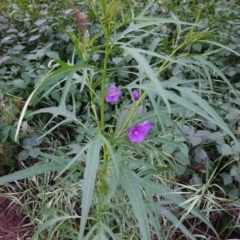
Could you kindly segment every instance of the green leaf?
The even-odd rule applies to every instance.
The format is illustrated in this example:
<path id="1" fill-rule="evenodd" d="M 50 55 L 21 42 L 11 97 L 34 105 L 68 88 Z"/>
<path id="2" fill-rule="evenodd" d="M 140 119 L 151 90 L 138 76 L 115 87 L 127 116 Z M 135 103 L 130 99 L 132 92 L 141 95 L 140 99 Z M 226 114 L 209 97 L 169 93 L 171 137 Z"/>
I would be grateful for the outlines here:
<path id="1" fill-rule="evenodd" d="M 122 47 L 125 51 L 131 55 L 139 64 L 144 71 L 148 78 L 152 81 L 155 86 L 156 90 L 158 90 L 158 94 L 161 96 L 167 107 L 169 113 L 171 112 L 171 108 L 166 94 L 165 95 L 165 91 L 161 84 L 160 80 L 157 78 L 153 70 L 150 66 L 146 59 L 140 53 L 139 49 L 124 47 Z"/>
<path id="2" fill-rule="evenodd" d="M 13 80 L 10 84 L 7 85 L 13 85 L 13 87 L 18 88 L 26 89 L 27 85 L 22 79 L 17 79 Z"/>
<path id="3" fill-rule="evenodd" d="M 48 57 L 55 59 L 60 59 L 60 58 L 58 53 L 53 51 L 47 51 L 46 54 Z"/>
<path id="4" fill-rule="evenodd" d="M 84 147 L 83 146 L 80 150 L 79 148 L 79 152 L 75 155 L 75 157 L 67 163 L 61 171 L 59 171 L 58 175 L 55 177 L 57 178 L 61 175 L 68 169 L 76 162 L 79 161 L 80 157 L 82 156 L 84 152 L 88 150 L 88 149 L 91 145 L 92 144 L 91 142 L 89 143 Z"/>
<path id="5" fill-rule="evenodd" d="M 195 44 L 194 45 L 193 43 L 192 48 L 198 52 L 201 52 L 202 48 L 202 45 L 198 43 Z"/>
<path id="6" fill-rule="evenodd" d="M 224 185 L 231 184 L 233 181 L 232 177 L 228 174 L 226 172 L 223 176 Z"/>
<path id="7" fill-rule="evenodd" d="M 33 23 L 36 24 L 38 26 L 42 25 L 46 20 L 47 19 L 40 19 L 35 22 Z"/>
<path id="8" fill-rule="evenodd" d="M 198 218 L 212 229 L 214 233 L 215 233 L 217 237 L 218 235 L 215 229 L 212 225 L 202 213 L 196 208 L 191 204 L 189 205 L 187 200 L 183 197 L 181 195 L 181 191 L 179 192 L 178 193 L 176 189 L 173 190 L 169 188 L 158 183 L 156 183 L 146 179 L 139 179 L 142 181 L 137 183 L 140 185 L 140 184 L 146 188 L 154 194 L 159 194 L 164 198 L 175 204 L 180 207 L 184 209 L 189 213 Z M 181 223 L 180 220 L 179 223 L 175 226 L 179 227 Z"/>
<path id="9" fill-rule="evenodd" d="M 233 147 L 231 147 L 227 144 L 223 144 L 221 147 L 221 152 L 223 156 L 226 156 L 234 154 L 234 150 L 231 148 Z"/>
<path id="10" fill-rule="evenodd" d="M 35 36 L 31 36 L 29 40 L 28 41 L 28 42 L 37 40 L 41 35 L 33 35 Z"/>
<path id="11" fill-rule="evenodd" d="M 196 239 L 183 224 L 179 224 L 179 219 L 168 209 L 163 206 L 162 205 L 161 201 L 160 203 L 155 203 L 157 209 L 159 213 L 160 214 L 164 216 L 164 217 L 170 221 L 171 221 L 174 226 L 178 226 L 178 228 L 186 235 L 184 236 L 190 237 L 188 238 L 192 240 Z"/>
<path id="12" fill-rule="evenodd" d="M 184 92 L 185 96 L 189 97 L 194 102 L 198 104 L 198 106 L 193 104 L 189 101 L 185 100 L 185 99 L 180 97 L 175 94 L 174 94 L 169 91 L 165 91 L 166 94 L 170 100 L 179 104 L 194 112 L 198 114 L 209 121 L 214 123 L 227 133 L 234 139 L 237 144 L 239 144 L 236 138 L 225 122 L 222 119 L 216 112 L 208 103 L 208 102 L 196 94 L 192 92 L 192 90 L 188 88 L 181 88 L 177 87 L 175 88 L 181 92 Z"/>
<path id="13" fill-rule="evenodd" d="M 34 148 L 31 150 L 29 150 L 29 154 L 32 158 L 36 159 L 38 157 L 38 153 L 40 150 L 40 148 Z"/>
<path id="14" fill-rule="evenodd" d="M 150 230 L 148 218 L 146 208 L 143 201 L 143 197 L 142 195 L 140 182 L 140 178 L 123 163 L 121 166 L 121 173 L 120 184 L 127 194 L 132 206 L 135 215 L 138 221 L 139 230 L 140 230 L 142 237 L 142 239 L 151 239 L 150 234 Z"/>
<path id="15" fill-rule="evenodd" d="M 28 106 L 33 99 L 44 89 L 46 83 L 48 83 L 48 81 L 55 77 L 57 77 L 61 78 L 63 74 L 64 75 L 70 73 L 70 74 L 74 72 L 78 71 L 82 69 L 87 68 L 88 65 L 84 64 L 71 66 L 60 60 L 55 59 L 55 61 L 61 65 L 61 68 L 56 70 L 55 71 L 51 73 L 51 71 L 39 82 L 37 86 L 28 98 L 24 106 L 20 116 L 19 119 L 18 123 L 15 137 L 15 141 L 19 140 L 18 139 L 18 136 L 22 122 Z"/>
<path id="16" fill-rule="evenodd" d="M 1 177 L 0 178 L 0 185 L 10 182 L 11 182 L 23 179 L 37 175 L 43 173 L 61 170 L 63 168 L 63 164 L 58 163 L 54 162 L 48 162 L 50 163 L 45 163 L 33 166 L 23 170 L 18 171 L 8 175 Z"/>
<path id="17" fill-rule="evenodd" d="M 182 152 L 177 152 L 173 155 L 175 156 L 174 159 L 180 163 L 180 164 L 185 165 L 185 166 L 190 164 L 190 162 L 189 158 L 185 156 Z"/>
<path id="18" fill-rule="evenodd" d="M 50 219 L 44 222 L 42 223 L 44 224 L 39 224 L 37 229 L 31 237 L 31 239 L 38 239 L 39 235 L 44 231 L 47 230 L 48 232 L 50 228 L 52 231 L 52 228 L 56 229 L 56 227 L 55 227 L 57 223 L 60 225 L 61 224 L 65 221 L 69 220 L 70 219 L 78 219 L 81 217 L 74 215 L 70 215 L 70 216 L 61 211 L 58 210 L 60 209 L 48 208 L 46 212 L 46 210 L 43 210 L 43 214 L 45 214 L 49 216 L 56 216 L 58 217 L 53 217 Z M 57 222 L 61 222 L 59 223 Z"/>
<path id="19" fill-rule="evenodd" d="M 86 167 L 84 173 L 84 178 L 82 192 L 82 203 L 81 207 L 82 209 L 81 214 L 81 218 L 79 234 L 78 239 L 82 240 L 84 235 L 86 222 L 87 222 L 89 211 L 92 201 L 93 191 L 94 193 L 95 181 L 96 177 L 100 159 L 101 141 L 99 135 L 97 135 L 91 142 L 91 143 L 88 148 L 86 163 Z"/>
<path id="20" fill-rule="evenodd" d="M 29 151 L 25 150 L 22 150 L 18 155 L 19 159 L 23 161 L 27 159 L 29 156 Z"/>
<path id="21" fill-rule="evenodd" d="M 42 139 L 41 134 L 35 132 L 36 133 L 34 133 L 31 135 L 31 139 L 32 145 L 37 146 L 39 146 L 43 141 L 43 137 Z"/>
<path id="22" fill-rule="evenodd" d="M 3 56 L 5 57 L 1 57 L 0 61 L 0 65 L 1 64 L 9 60 L 12 60 L 12 57 L 8 56 Z"/>

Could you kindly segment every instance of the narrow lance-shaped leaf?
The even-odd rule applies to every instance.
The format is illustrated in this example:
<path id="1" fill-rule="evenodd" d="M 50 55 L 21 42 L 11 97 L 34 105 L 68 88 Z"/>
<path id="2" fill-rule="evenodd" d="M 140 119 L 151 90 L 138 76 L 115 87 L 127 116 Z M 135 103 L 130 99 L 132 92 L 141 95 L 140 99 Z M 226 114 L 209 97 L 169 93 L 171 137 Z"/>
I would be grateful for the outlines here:
<path id="1" fill-rule="evenodd" d="M 147 213 L 143 200 L 143 197 L 141 191 L 141 185 L 139 180 L 140 178 L 123 163 L 121 166 L 121 171 L 122 169 L 120 183 L 122 187 L 125 191 L 128 196 L 129 199 L 133 209 L 135 215 L 138 221 L 139 225 L 139 229 L 141 233 L 142 237 L 142 239 L 151 239 L 150 234 L 150 230 Z"/>
<path id="2" fill-rule="evenodd" d="M 169 114 L 171 112 L 171 108 L 164 90 L 159 80 L 156 76 L 154 72 L 147 61 L 140 53 L 137 49 L 130 48 L 126 47 L 122 47 L 125 51 L 131 55 L 137 61 L 144 71 L 147 76 L 153 83 L 158 91 L 160 96 L 161 96 L 165 103 L 168 109 Z"/>
<path id="3" fill-rule="evenodd" d="M 217 237 L 218 235 L 215 229 L 211 223 L 208 220 L 198 209 L 193 206 L 189 205 L 189 201 L 185 199 L 185 198 L 181 196 L 181 192 L 176 192 L 176 190 L 173 190 L 167 187 L 157 183 L 151 181 L 146 179 L 140 179 L 139 184 L 140 186 L 140 184 L 144 187 L 145 187 L 154 194 L 159 194 L 166 199 L 180 207 L 186 210 L 191 212 L 191 214 L 198 218 L 208 226 L 209 226 L 216 235 Z"/>
<path id="4" fill-rule="evenodd" d="M 58 76 L 62 76 L 62 74 L 66 74 L 70 72 L 74 72 L 87 67 L 89 65 L 84 64 L 71 66 L 67 64 L 60 60 L 54 60 L 57 62 L 60 64 L 61 64 L 61 68 L 57 70 L 50 74 L 46 75 L 40 82 L 28 98 L 27 101 L 26 101 L 20 116 L 19 119 L 15 136 L 15 141 L 19 140 L 18 139 L 18 136 L 23 119 L 29 104 L 34 98 L 41 90 L 44 86 L 44 84 L 48 82 L 51 78 Z"/>
<path id="5" fill-rule="evenodd" d="M 87 221 L 89 210 L 91 206 L 92 198 L 94 190 L 94 186 L 98 168 L 99 164 L 100 156 L 101 143 L 99 135 L 97 135 L 92 141 L 88 149 L 86 163 L 86 167 L 84 173 L 84 179 L 82 191 L 82 204 L 81 206 L 82 210 L 80 226 L 80 230 L 79 233 L 78 240 L 82 240 L 83 238 L 85 227 Z"/>
<path id="6" fill-rule="evenodd" d="M 59 164 L 55 162 L 48 162 L 50 163 L 45 163 L 33 166 L 23 170 L 18 171 L 8 175 L 1 177 L 0 178 L 0 185 L 11 182 L 27 178 L 29 177 L 36 176 L 36 175 L 48 172 L 57 171 L 61 170 L 64 166 L 63 164 Z"/>
<path id="7" fill-rule="evenodd" d="M 196 94 L 191 91 L 190 89 L 186 88 L 181 88 L 183 89 L 177 88 L 181 91 L 184 91 L 184 93 L 201 107 L 204 111 L 208 113 L 208 115 L 212 117 L 212 122 L 219 126 L 219 127 L 227 133 L 234 139 L 237 144 L 239 144 L 235 136 L 224 121 L 222 119 L 216 112 L 208 103 L 208 102 L 200 97 Z"/>
<path id="8" fill-rule="evenodd" d="M 194 240 L 196 239 L 193 234 L 191 234 L 187 228 L 181 223 L 180 223 L 178 218 L 171 212 L 172 211 L 164 207 L 159 204 L 156 204 L 156 208 L 158 209 L 159 214 L 163 215 L 165 217 L 170 221 L 172 222 L 174 226 L 178 226 L 178 227 L 185 235 L 186 236 L 190 238 L 188 239 Z"/>

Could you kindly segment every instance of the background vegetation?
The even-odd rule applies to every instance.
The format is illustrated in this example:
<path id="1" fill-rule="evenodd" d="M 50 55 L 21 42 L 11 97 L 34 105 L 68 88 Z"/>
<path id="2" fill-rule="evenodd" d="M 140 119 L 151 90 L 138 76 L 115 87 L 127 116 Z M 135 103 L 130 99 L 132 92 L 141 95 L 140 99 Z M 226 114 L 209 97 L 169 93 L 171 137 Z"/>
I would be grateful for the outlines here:
<path id="1" fill-rule="evenodd" d="M 22 228 L 28 229 L 22 234 L 31 239 L 203 239 L 240 239 L 239 225 L 240 191 L 239 143 L 240 127 L 239 121 L 240 34 L 240 4 L 236 1 L 219 0 L 181 1 L 176 0 L 156 1 L 93 0 L 77 1 L 36 1 L 0 1 L 0 138 L 0 191 L 2 196 L 19 205 L 26 218 Z M 151 131 L 139 145 L 128 137 L 129 129 L 146 121 L 152 122 Z M 107 89 L 114 84 L 122 91 L 119 100 L 114 103 L 106 103 Z M 134 98 L 133 90 L 139 91 L 139 99 Z"/>

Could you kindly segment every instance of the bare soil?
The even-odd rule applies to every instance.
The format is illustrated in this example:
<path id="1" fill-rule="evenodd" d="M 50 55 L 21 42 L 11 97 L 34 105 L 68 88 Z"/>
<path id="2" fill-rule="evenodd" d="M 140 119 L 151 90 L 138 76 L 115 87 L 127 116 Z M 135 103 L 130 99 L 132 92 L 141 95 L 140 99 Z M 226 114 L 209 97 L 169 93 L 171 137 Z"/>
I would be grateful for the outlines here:
<path id="1" fill-rule="evenodd" d="M 6 198 L 5 196 L 3 197 L 0 196 L 0 240 L 24 240 L 31 236 L 32 234 L 33 228 L 31 225 L 27 225 L 29 222 L 26 215 L 22 212 L 20 206 L 16 203 L 15 203 L 10 199 Z"/>

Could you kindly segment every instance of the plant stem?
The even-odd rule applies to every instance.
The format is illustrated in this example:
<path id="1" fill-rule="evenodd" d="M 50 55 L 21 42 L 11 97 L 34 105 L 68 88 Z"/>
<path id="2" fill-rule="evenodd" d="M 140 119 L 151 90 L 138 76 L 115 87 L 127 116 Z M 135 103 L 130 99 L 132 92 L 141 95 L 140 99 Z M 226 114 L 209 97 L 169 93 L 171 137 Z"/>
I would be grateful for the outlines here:
<path id="1" fill-rule="evenodd" d="M 101 121 L 100 128 L 103 135 L 104 135 L 104 122 L 105 124 L 104 117 L 104 113 L 105 97 L 106 80 L 107 72 L 107 65 L 109 54 L 109 37 L 107 33 L 106 40 L 106 44 L 105 53 L 104 64 L 102 76 L 102 84 L 101 82 L 102 88 L 102 89 L 101 108 Z"/>
<path id="2" fill-rule="evenodd" d="M 105 144 L 103 146 L 104 157 L 103 160 L 103 167 L 101 179 L 101 183 L 100 196 L 104 195 L 104 193 L 106 189 L 105 180 L 104 181 L 104 176 L 106 176 L 107 172 L 107 167 L 108 157 L 109 159 L 108 151 Z"/>
<path id="3" fill-rule="evenodd" d="M 164 70 L 166 66 L 169 61 L 169 60 L 166 59 L 161 66 L 157 72 L 156 75 L 157 76 Z M 174 50 L 169 57 L 170 58 L 180 49 L 186 44 L 184 40 L 184 42 L 182 44 L 175 49 Z"/>
<path id="4" fill-rule="evenodd" d="M 193 42 L 191 41 L 192 39 L 194 43 L 194 39 L 193 36 L 196 26 L 197 22 L 198 22 L 200 17 L 201 9 L 199 9 L 198 14 L 195 20 L 194 24 L 191 28 L 182 44 L 173 50 L 173 51 L 169 57 L 170 58 L 179 50 L 190 42 Z M 164 70 L 166 66 L 169 61 L 169 60 L 166 59 L 161 66 L 157 72 L 156 75 L 157 76 Z"/>

